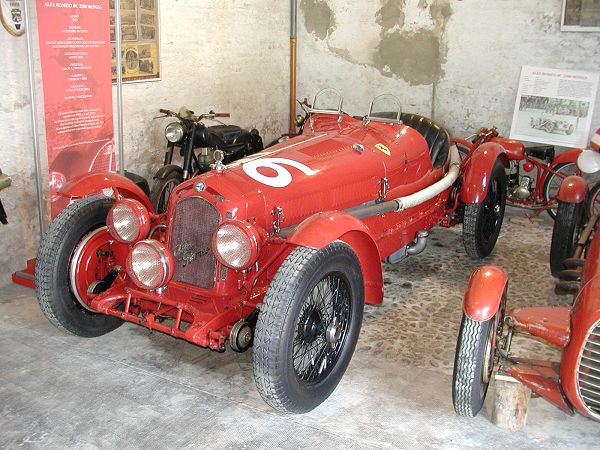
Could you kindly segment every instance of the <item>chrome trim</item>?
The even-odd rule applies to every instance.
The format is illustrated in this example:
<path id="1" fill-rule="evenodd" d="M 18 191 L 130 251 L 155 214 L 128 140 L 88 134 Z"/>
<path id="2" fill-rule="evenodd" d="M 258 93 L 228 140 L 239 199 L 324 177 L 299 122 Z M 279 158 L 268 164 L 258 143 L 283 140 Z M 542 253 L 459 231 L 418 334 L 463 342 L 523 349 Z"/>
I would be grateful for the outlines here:
<path id="1" fill-rule="evenodd" d="M 364 125 L 367 125 L 371 121 L 388 123 L 392 123 L 401 124 L 402 122 L 400 118 L 402 109 L 400 100 L 395 96 L 391 94 L 382 94 L 377 96 L 371 101 L 368 114 L 363 118 Z M 373 104 L 379 99 L 384 97 L 389 97 L 396 101 L 398 105 L 398 111 L 395 119 L 387 118 L 383 118 L 371 115 L 372 113 Z"/>
<path id="2" fill-rule="evenodd" d="M 159 284 L 160 285 L 152 290 L 156 291 L 164 287 L 167 282 L 169 266 L 168 263 L 168 258 L 166 254 L 158 244 L 158 241 L 151 239 L 147 239 L 138 242 L 132 247 L 132 253 L 136 246 L 143 243 L 149 245 L 155 249 L 159 255 L 161 266 L 163 270 L 163 278 Z M 149 289 L 151 288 L 145 286 Z"/>
<path id="3" fill-rule="evenodd" d="M 596 355 L 600 354 L 599 350 L 593 350 L 589 347 L 594 346 L 600 348 L 600 319 L 588 330 L 586 338 L 580 352 L 577 364 L 576 382 L 577 386 L 577 392 L 589 415 L 600 421 L 600 358 L 590 356 L 589 353 Z M 581 367 L 587 369 L 587 371 L 580 370 Z M 597 342 L 592 341 L 591 339 L 597 340 Z"/>
<path id="4" fill-rule="evenodd" d="M 97 313 L 99 312 L 89 307 L 80 296 L 76 288 L 76 278 L 77 272 L 76 268 L 77 264 L 73 264 L 81 255 L 83 249 L 90 240 L 93 237 L 100 232 L 104 231 L 108 231 L 108 227 L 104 226 L 93 231 L 87 234 L 79 243 L 76 247 L 70 259 L 69 276 L 69 286 L 71 291 L 79 303 L 87 310 L 93 312 Z"/>

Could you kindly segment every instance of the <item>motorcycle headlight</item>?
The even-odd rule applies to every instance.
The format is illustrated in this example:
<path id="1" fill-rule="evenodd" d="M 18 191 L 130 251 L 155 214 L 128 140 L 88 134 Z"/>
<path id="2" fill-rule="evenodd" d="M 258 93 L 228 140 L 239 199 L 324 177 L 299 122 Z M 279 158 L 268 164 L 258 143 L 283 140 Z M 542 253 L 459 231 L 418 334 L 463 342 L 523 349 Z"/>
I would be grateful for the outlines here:
<path id="1" fill-rule="evenodd" d="M 172 122 L 166 126 L 165 131 L 165 136 L 168 141 L 172 143 L 176 143 L 180 141 L 184 136 L 185 130 L 182 124 L 178 122 Z"/>
<path id="2" fill-rule="evenodd" d="M 172 277 L 174 268 L 173 257 L 169 250 L 161 242 L 149 239 L 141 241 L 135 244 L 126 261 L 126 267 L 127 273 L 133 282 L 139 287 L 150 290 L 155 290 L 164 286 Z"/>
<path id="3" fill-rule="evenodd" d="M 107 217 L 107 227 L 112 237 L 116 240 L 123 243 L 131 244 L 144 238 L 148 235 L 151 223 L 148 211 L 139 201 L 132 199 L 123 199 L 116 202 L 110 210 Z"/>
<path id="4" fill-rule="evenodd" d="M 600 171 L 600 153 L 593 150 L 583 150 L 580 154 L 577 160 L 577 165 L 582 172 L 590 174 Z"/>
<path id="5" fill-rule="evenodd" d="M 227 221 L 217 228 L 213 236 L 212 243 L 213 251 L 217 258 L 226 266 L 235 270 L 242 270 L 247 268 L 253 264 L 258 258 L 260 249 L 261 236 L 255 227 L 246 222 L 236 221 Z"/>

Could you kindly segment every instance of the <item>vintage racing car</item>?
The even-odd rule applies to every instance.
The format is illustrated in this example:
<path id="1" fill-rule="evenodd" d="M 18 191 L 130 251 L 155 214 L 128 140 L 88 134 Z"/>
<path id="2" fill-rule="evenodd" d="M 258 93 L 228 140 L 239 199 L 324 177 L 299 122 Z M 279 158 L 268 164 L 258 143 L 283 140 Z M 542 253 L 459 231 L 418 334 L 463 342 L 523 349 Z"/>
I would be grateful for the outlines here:
<path id="1" fill-rule="evenodd" d="M 303 134 L 226 166 L 218 162 L 211 171 L 180 184 L 172 191 L 167 211 L 157 216 L 147 196 L 130 180 L 112 173 L 90 174 L 62 187 L 62 196 L 81 197 L 57 216 L 40 244 L 35 276 L 38 301 L 49 320 L 58 327 L 79 336 L 98 336 L 118 328 L 125 320 L 222 352 L 227 341 L 234 350 L 243 351 L 254 345 L 254 375 L 259 392 L 267 403 L 283 412 L 307 412 L 323 402 L 337 386 L 352 356 L 361 326 L 364 303 L 376 305 L 383 301 L 382 261 L 395 263 L 424 250 L 429 229 L 436 225 L 449 227 L 462 222 L 466 253 L 475 258 L 487 257 L 495 245 L 503 220 L 506 190 L 505 168 L 510 160 L 502 145 L 492 142 L 480 145 L 469 159 L 461 163 L 456 146 L 450 145 L 447 132 L 428 118 L 413 114 L 376 113 L 376 99 L 365 118 L 355 118 L 343 113 L 341 96 L 336 108 L 311 110 Z M 90 195 L 109 188 L 113 197 Z"/>

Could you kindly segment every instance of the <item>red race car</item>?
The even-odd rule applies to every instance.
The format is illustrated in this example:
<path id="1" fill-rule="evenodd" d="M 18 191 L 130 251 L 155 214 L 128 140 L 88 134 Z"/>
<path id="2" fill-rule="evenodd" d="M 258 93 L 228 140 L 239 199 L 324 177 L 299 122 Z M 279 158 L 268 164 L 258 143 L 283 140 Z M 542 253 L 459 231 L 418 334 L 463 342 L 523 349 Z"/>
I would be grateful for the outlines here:
<path id="1" fill-rule="evenodd" d="M 396 263 L 425 249 L 429 229 L 436 225 L 448 227 L 464 221 L 463 233 L 466 252 L 475 259 L 487 256 L 494 248 L 502 223 L 505 205 L 507 154 L 497 143 L 482 144 L 464 164 L 445 130 L 429 119 L 413 114 L 375 113 L 376 100 L 364 118 L 354 118 L 342 112 L 342 97 L 333 109 L 312 109 L 302 134 L 227 166 L 217 162 L 213 169 L 174 188 L 166 212 L 157 216 L 148 198 L 132 182 L 115 174 L 90 174 L 63 187 L 62 196 L 85 197 L 66 208 L 51 225 L 40 246 L 36 268 L 36 289 L 39 302 L 48 319 L 58 327 L 79 336 L 100 336 L 128 321 L 222 352 L 227 341 L 235 351 L 244 351 L 254 344 L 254 371 L 257 388 L 267 403 L 284 412 L 307 412 L 323 402 L 337 386 L 352 356 L 361 326 L 364 303 L 379 304 L 383 301 L 382 261 Z M 112 189 L 113 197 L 87 196 L 106 188 Z"/>
<path id="2" fill-rule="evenodd" d="M 559 247 L 566 258 L 563 262 L 564 270 L 557 275 L 562 279 L 557 285 L 557 292 L 574 292 L 574 301 L 571 307 L 535 307 L 515 308 L 506 313 L 507 276 L 503 270 L 493 266 L 478 267 L 472 274 L 465 294 L 461 327 L 457 343 L 453 380 L 453 402 L 458 415 L 473 417 L 480 411 L 495 367 L 514 378 L 571 416 L 575 411 L 600 422 L 600 236 L 597 232 L 597 216 L 591 217 L 575 239 L 572 231 L 565 235 L 563 224 L 570 224 L 577 220 L 572 214 L 573 207 L 578 205 L 582 211 L 587 188 L 585 181 L 578 176 L 570 176 L 562 183 L 557 196 L 559 204 L 553 232 L 552 247 Z M 523 359 L 510 354 L 512 338 L 515 333 L 526 334 L 563 351 L 560 362 Z M 503 334 L 503 324 L 508 328 L 508 333 Z M 562 247 L 569 247 L 569 252 L 565 254 Z"/>

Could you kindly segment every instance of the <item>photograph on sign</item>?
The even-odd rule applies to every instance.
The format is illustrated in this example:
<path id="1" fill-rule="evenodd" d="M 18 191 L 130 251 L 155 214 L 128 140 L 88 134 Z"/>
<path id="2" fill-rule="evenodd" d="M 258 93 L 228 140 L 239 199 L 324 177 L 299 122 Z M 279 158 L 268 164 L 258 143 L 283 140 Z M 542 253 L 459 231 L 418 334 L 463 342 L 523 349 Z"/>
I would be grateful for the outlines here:
<path id="1" fill-rule="evenodd" d="M 588 141 L 597 89 L 599 74 L 588 72 L 543 68 L 523 66 L 514 111 L 510 135 L 512 139 L 562 146 L 585 147 Z"/>

